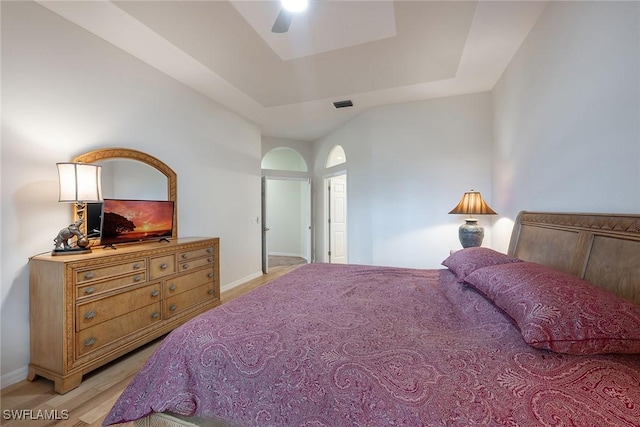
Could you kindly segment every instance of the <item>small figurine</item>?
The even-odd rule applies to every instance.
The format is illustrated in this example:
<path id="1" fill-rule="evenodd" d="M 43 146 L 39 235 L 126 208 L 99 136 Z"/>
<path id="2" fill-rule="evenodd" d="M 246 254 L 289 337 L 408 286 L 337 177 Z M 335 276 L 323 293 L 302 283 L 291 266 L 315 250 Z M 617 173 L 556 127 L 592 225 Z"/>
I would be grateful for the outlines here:
<path id="1" fill-rule="evenodd" d="M 54 249 L 53 254 L 74 253 L 80 253 L 91 252 L 91 248 L 88 248 L 89 240 L 80 229 L 83 222 L 82 218 L 76 221 L 63 229 L 62 228 L 54 240 Z M 76 248 L 71 245 L 68 240 L 75 236 L 76 238 Z"/>

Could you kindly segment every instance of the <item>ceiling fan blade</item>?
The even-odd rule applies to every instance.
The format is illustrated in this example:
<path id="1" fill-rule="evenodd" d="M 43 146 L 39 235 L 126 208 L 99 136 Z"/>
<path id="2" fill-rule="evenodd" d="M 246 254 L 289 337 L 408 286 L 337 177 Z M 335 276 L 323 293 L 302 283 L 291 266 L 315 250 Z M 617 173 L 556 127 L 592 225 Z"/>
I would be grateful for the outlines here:
<path id="1" fill-rule="evenodd" d="M 275 21 L 271 31 L 275 33 L 284 33 L 288 31 L 293 17 L 292 13 L 285 10 L 286 9 L 281 9 Z"/>

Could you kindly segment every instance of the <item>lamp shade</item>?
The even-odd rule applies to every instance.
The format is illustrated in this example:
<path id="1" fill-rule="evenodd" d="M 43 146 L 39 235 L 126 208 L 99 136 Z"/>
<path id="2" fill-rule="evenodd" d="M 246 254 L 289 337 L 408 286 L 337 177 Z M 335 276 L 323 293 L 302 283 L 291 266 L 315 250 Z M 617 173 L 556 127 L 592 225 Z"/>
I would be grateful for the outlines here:
<path id="1" fill-rule="evenodd" d="M 59 202 L 102 202 L 101 175 L 102 166 L 98 165 L 79 163 L 57 163 L 59 182 Z"/>
<path id="2" fill-rule="evenodd" d="M 460 201 L 448 214 L 458 214 L 481 215 L 496 215 L 497 213 L 491 209 L 483 199 L 480 192 L 471 190 L 471 191 L 465 193 Z"/>

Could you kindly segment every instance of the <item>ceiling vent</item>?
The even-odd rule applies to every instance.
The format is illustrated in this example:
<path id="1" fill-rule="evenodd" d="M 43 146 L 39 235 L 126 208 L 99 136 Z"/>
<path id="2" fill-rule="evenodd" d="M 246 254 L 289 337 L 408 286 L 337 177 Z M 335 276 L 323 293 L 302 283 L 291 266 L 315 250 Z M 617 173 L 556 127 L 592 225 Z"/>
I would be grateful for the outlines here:
<path id="1" fill-rule="evenodd" d="M 350 100 L 343 100 L 345 101 L 341 101 L 333 102 L 333 104 L 336 109 L 342 108 L 351 107 L 353 106 L 353 102 Z"/>

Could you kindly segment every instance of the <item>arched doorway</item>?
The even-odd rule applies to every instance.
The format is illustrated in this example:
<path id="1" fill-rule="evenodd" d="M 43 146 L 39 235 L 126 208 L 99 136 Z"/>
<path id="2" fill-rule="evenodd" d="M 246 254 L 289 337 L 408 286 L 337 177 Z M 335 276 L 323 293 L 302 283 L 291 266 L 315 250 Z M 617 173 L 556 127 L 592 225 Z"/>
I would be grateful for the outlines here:
<path id="1" fill-rule="evenodd" d="M 269 266 L 293 264 L 298 263 L 307 263 L 311 261 L 311 183 L 309 177 L 307 165 L 304 159 L 296 150 L 286 147 L 279 147 L 271 150 L 265 154 L 261 162 L 262 174 L 262 268 L 264 273 L 269 272 Z"/>

